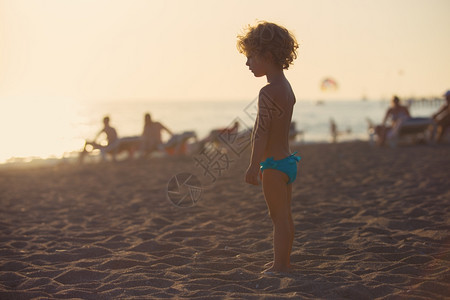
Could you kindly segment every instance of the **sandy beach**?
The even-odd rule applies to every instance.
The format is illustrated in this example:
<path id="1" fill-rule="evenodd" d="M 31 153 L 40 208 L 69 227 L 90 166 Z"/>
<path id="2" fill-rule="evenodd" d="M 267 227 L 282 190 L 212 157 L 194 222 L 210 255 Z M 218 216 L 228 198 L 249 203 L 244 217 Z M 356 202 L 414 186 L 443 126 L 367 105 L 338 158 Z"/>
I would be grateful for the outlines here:
<path id="1" fill-rule="evenodd" d="M 394 149 L 371 147 L 362 141 L 336 144 L 301 145 L 297 150 L 302 157 L 298 178 L 293 187 L 292 207 L 296 231 L 292 259 L 297 268 L 288 275 L 268 275 L 260 273 L 272 258 L 272 227 L 260 187 L 245 185 L 243 178 L 249 156 L 248 150 L 232 157 L 214 180 L 192 157 L 169 157 L 80 165 L 72 164 L 0 170 L 0 299 L 150 299 L 169 298 L 226 299 L 444 299 L 450 297 L 450 190 L 448 182 L 450 163 L 450 145 L 429 146 L 425 145 L 405 146 Z M 178 207 L 170 201 L 174 195 L 170 180 L 179 173 L 192 173 L 202 184 L 202 191 L 185 189 L 179 193 L 197 201 L 191 207 Z"/>

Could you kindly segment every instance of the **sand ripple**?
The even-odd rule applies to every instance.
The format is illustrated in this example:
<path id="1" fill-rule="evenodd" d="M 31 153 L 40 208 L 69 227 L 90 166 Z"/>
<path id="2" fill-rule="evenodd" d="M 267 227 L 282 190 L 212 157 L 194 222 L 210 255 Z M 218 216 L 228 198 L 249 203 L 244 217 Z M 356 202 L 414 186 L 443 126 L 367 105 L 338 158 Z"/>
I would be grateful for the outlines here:
<path id="1" fill-rule="evenodd" d="M 245 185 L 242 181 L 248 158 L 248 152 L 238 159 L 214 184 L 204 191 L 196 206 L 189 208 L 177 208 L 166 199 L 167 180 L 178 173 L 193 172 L 204 182 L 208 181 L 190 158 L 173 158 L 79 166 L 70 165 L 42 168 L 0 170 L 0 299 L 80 298 L 85 299 L 214 298 L 269 299 L 444 299 L 450 295 L 450 192 L 448 186 L 450 159 L 448 146 L 417 146 L 394 149 L 376 149 L 362 143 L 346 143 L 334 145 L 307 145 L 299 149 L 302 156 L 299 177 L 294 186 L 292 209 L 295 220 L 296 234 L 292 256 L 296 271 L 286 275 L 264 275 L 260 273 L 272 258 L 271 225 L 260 188 Z"/>

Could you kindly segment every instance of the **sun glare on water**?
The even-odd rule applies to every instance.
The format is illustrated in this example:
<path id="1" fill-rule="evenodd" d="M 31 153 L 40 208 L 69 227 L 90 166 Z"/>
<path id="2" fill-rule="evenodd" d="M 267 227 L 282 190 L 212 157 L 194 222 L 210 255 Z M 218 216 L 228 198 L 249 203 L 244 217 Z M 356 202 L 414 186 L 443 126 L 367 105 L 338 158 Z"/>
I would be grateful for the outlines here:
<path id="1" fill-rule="evenodd" d="M 81 135 L 80 124 L 83 124 L 83 120 L 77 115 L 78 110 L 74 102 L 70 100 L 26 99 L 1 99 L 3 109 L 0 112 L 0 123 L 2 144 L 2 148 L 0 152 L 0 163 L 17 160 L 19 158 L 60 158 L 65 154 L 81 148 L 84 141 Z"/>

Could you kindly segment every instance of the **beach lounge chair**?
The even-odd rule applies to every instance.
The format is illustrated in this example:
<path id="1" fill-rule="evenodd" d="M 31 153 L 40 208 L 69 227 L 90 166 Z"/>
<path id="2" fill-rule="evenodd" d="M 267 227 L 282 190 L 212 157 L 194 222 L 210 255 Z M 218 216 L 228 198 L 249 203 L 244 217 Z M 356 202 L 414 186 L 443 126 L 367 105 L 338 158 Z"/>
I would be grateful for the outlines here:
<path id="1" fill-rule="evenodd" d="M 115 156 L 124 152 L 127 152 L 129 158 L 133 158 L 135 152 L 139 149 L 141 142 L 141 136 L 131 136 L 129 137 L 125 137 L 117 139 L 115 143 L 109 147 L 101 145 L 95 142 L 89 141 L 85 141 L 85 145 L 79 156 L 80 162 L 82 163 L 85 157 L 95 150 L 103 151 L 102 155 L 105 159 L 106 154 L 112 155 L 115 161 Z"/>
<path id="2" fill-rule="evenodd" d="M 401 123 L 401 125 L 396 129 L 392 129 L 394 130 L 393 134 L 389 135 L 387 140 L 388 144 L 392 147 L 396 147 L 400 143 L 414 144 L 427 141 L 427 135 L 429 131 L 430 126 L 433 124 L 433 120 L 430 118 L 417 117 L 415 118 L 411 118 Z"/>
<path id="3" fill-rule="evenodd" d="M 418 117 L 414 118 L 411 118 L 405 121 L 395 128 L 391 128 L 386 140 L 390 147 L 396 147 L 400 143 L 404 144 L 407 143 L 412 144 L 420 142 L 428 141 L 428 136 L 429 130 L 431 125 L 433 125 L 433 121 L 431 118 Z M 378 131 L 381 126 L 376 126 L 369 118 L 365 118 L 368 124 L 369 142 L 373 145 L 379 137 L 379 131 Z"/>
<path id="4" fill-rule="evenodd" d="M 168 142 L 163 145 L 163 147 L 167 154 L 172 155 L 187 155 L 189 151 L 188 147 L 193 144 L 197 143 L 197 136 L 195 132 L 193 131 L 186 131 L 180 134 L 175 134 L 170 138 Z"/>

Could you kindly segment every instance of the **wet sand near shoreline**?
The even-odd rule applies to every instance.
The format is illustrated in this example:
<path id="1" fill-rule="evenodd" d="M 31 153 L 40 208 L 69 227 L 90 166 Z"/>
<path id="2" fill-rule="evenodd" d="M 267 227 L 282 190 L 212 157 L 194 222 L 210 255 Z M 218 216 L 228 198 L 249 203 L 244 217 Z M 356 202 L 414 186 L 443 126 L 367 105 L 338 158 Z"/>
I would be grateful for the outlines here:
<path id="1" fill-rule="evenodd" d="M 272 227 L 260 187 L 246 185 L 243 180 L 250 153 L 233 156 L 214 182 L 191 157 L 170 157 L 80 165 L 73 164 L 0 170 L 0 299 L 67 298 L 96 299 L 155 299 L 159 298 L 242 299 L 444 299 L 450 295 L 450 189 L 448 183 L 450 164 L 450 147 L 446 145 L 434 146 L 420 145 L 391 148 L 373 148 L 363 141 L 335 144 L 302 145 L 296 149 L 302 157 L 299 166 L 299 174 L 293 188 L 292 208 L 296 232 L 291 260 L 298 267 L 288 275 L 268 275 L 260 273 L 272 258 Z M 168 200 L 168 182 L 179 173 L 193 173 L 205 187 L 200 194 L 183 190 L 197 201 L 192 207 L 177 207 Z"/>

